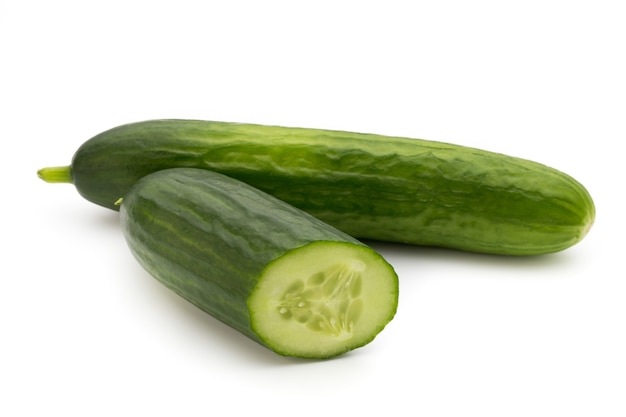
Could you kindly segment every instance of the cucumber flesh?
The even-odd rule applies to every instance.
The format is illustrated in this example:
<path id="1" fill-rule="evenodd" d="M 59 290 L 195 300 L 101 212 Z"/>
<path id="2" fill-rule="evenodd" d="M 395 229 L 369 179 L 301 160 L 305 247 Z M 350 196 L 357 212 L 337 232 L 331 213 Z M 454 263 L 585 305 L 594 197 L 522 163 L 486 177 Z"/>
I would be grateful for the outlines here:
<path id="1" fill-rule="evenodd" d="M 319 241 L 291 251 L 268 265 L 248 301 L 248 305 L 251 315 L 251 327 L 266 344 L 281 354 L 304 357 L 329 357 L 368 344 L 394 316 L 397 302 L 397 290 L 394 280 L 380 278 L 393 273 L 374 251 L 366 247 L 349 243 Z"/>

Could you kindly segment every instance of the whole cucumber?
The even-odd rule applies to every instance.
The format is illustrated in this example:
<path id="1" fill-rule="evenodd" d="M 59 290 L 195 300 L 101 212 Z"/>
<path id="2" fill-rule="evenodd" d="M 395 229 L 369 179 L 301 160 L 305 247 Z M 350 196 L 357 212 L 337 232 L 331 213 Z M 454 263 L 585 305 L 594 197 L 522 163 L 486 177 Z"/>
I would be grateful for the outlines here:
<path id="1" fill-rule="evenodd" d="M 71 166 L 43 168 L 38 175 L 48 182 L 73 182 L 80 194 L 91 202 L 116 210 L 115 201 L 126 193 L 136 181 L 152 172 L 172 167 L 193 167 L 216 171 L 248 183 L 293 205 L 358 238 L 452 248 L 468 251 L 509 255 L 535 255 L 561 251 L 579 242 L 587 233 L 594 222 L 595 208 L 591 196 L 582 184 L 564 173 L 536 162 L 463 146 L 425 140 L 338 131 L 192 120 L 153 120 L 120 126 L 104 132 L 85 142 L 74 155 Z"/>

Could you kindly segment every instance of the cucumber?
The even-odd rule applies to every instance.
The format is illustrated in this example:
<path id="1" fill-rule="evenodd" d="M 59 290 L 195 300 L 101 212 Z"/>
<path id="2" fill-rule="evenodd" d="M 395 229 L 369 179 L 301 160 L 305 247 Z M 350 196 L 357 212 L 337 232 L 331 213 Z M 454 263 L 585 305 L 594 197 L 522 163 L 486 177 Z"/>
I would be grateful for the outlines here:
<path id="1" fill-rule="evenodd" d="M 398 305 L 398 276 L 384 258 L 368 246 L 306 213 L 253 187 L 232 178 L 206 170 L 190 168 L 172 168 L 151 174 L 138 181 L 122 199 L 120 210 L 122 230 L 133 255 L 146 270 L 163 284 L 196 306 L 257 342 L 282 355 L 306 358 L 329 358 L 366 345 L 393 319 Z"/>
<path id="2" fill-rule="evenodd" d="M 535 255 L 561 251 L 577 243 L 586 235 L 595 220 L 595 206 L 586 188 L 565 173 L 535 162 L 486 151 L 433 141 L 337 131 L 191 120 L 154 120 L 120 126 L 104 132 L 85 142 L 74 155 L 71 166 L 43 168 L 38 175 L 48 182 L 73 182 L 80 194 L 94 203 L 113 209 L 115 200 L 126 192 L 140 178 L 152 172 L 172 167 L 195 167 L 216 171 L 248 183 L 293 205 L 358 238 L 451 248 L 475 252 L 509 255 Z"/>

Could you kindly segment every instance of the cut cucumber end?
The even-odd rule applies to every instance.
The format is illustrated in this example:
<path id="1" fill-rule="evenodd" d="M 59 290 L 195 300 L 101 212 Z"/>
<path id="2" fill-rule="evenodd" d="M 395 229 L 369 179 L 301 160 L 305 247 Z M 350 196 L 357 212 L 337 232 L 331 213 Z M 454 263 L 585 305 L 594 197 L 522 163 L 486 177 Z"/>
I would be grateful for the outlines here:
<path id="1" fill-rule="evenodd" d="M 73 179 L 71 170 L 71 166 L 60 166 L 58 167 L 49 167 L 43 168 L 37 171 L 38 177 L 44 181 L 50 183 L 72 183 Z"/>
<path id="2" fill-rule="evenodd" d="M 377 253 L 369 247 L 353 243 L 326 241 L 317 241 L 291 251 L 272 262 L 265 269 L 254 291 L 248 300 L 252 329 L 267 346 L 279 354 L 307 358 L 329 358 L 363 346 L 372 341 L 394 317 L 398 302 L 398 278 L 392 267 Z"/>

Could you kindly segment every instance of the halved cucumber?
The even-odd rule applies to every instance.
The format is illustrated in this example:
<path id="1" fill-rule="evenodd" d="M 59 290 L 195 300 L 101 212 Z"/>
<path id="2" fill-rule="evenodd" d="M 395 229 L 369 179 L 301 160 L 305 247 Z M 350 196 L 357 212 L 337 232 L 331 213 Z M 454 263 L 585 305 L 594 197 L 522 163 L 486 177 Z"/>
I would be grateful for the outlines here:
<path id="1" fill-rule="evenodd" d="M 176 168 L 157 172 L 140 179 L 122 200 L 120 211 L 122 227 L 131 251 L 146 270 L 168 287 L 195 305 L 256 341 L 282 355 L 309 358 L 329 358 L 370 343 L 395 315 L 398 301 L 398 278 L 392 267 L 377 252 L 353 238 L 310 215 L 247 184 L 207 170 L 188 168 Z"/>

